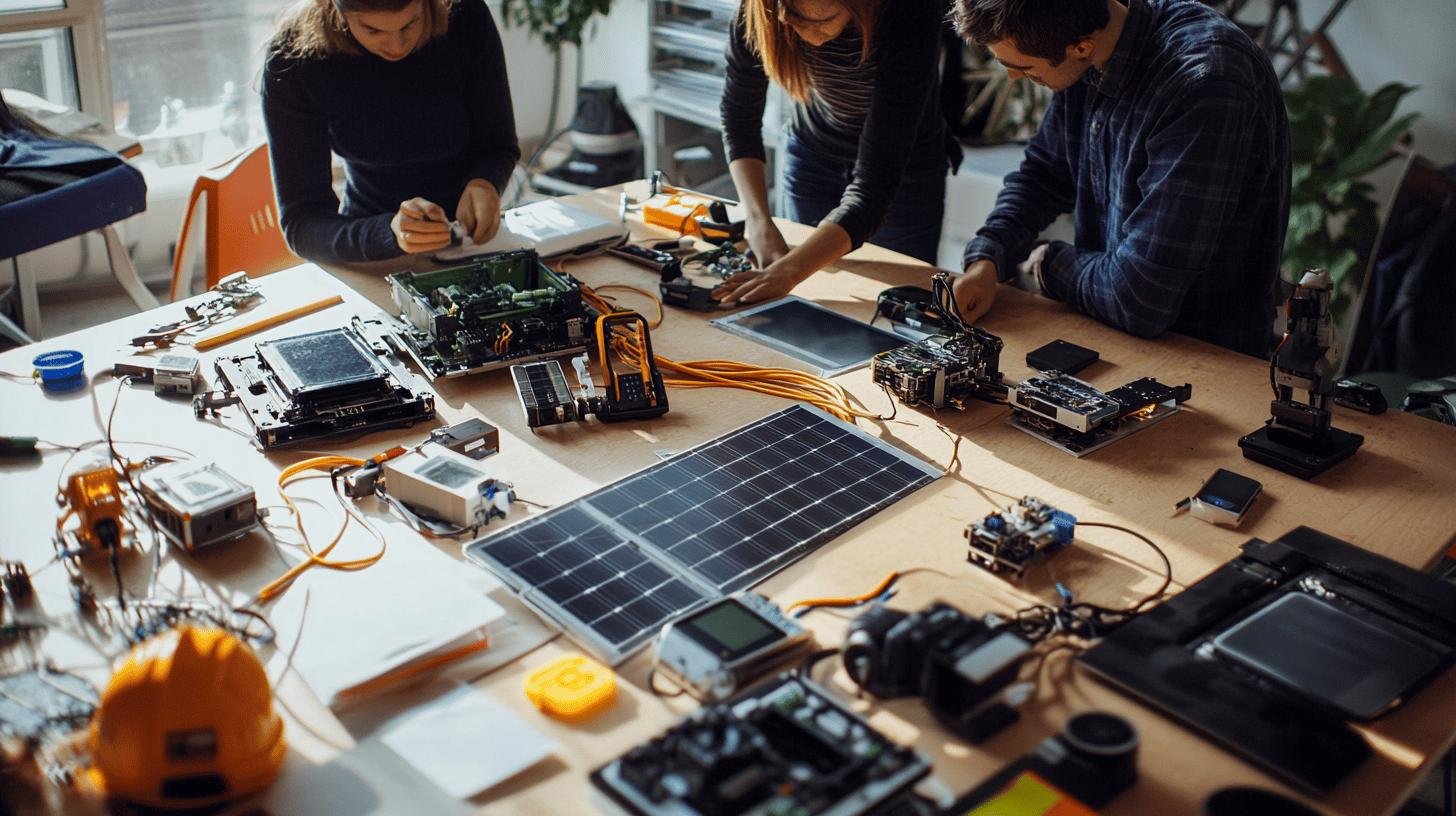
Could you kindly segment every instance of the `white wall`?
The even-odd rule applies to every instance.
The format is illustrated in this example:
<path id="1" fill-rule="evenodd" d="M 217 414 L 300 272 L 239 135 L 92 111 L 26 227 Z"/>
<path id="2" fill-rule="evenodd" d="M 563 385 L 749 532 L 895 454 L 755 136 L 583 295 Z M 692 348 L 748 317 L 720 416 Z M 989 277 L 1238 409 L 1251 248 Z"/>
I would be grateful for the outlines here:
<path id="1" fill-rule="evenodd" d="M 1456 32 L 1456 3 L 1451 0 L 1400 0 L 1391 3 L 1378 0 L 1351 0 L 1331 27 L 1330 36 L 1353 76 L 1368 93 L 1393 80 L 1421 87 L 1405 99 L 1398 113 L 1421 112 L 1421 117 L 1413 127 L 1416 150 L 1439 166 L 1456 162 L 1456 62 L 1451 59 L 1452 32 Z M 1313 27 L 1331 7 L 1333 0 L 1305 0 L 1299 5 L 1307 27 Z"/>

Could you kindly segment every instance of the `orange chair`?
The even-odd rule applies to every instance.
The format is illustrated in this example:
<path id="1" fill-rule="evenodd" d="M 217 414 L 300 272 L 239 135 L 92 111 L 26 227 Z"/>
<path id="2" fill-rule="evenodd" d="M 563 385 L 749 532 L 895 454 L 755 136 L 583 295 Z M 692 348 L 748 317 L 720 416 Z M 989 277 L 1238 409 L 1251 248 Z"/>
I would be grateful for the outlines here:
<path id="1" fill-rule="evenodd" d="M 187 258 L 186 248 L 198 200 L 206 193 L 205 254 L 206 288 L 212 287 L 225 275 L 242 270 L 255 277 L 302 263 L 286 245 L 279 221 L 266 142 L 245 150 L 227 161 L 200 174 L 190 196 L 174 255 L 171 300 L 185 297 L 190 286 L 191 267 L 184 271 L 183 265 Z"/>

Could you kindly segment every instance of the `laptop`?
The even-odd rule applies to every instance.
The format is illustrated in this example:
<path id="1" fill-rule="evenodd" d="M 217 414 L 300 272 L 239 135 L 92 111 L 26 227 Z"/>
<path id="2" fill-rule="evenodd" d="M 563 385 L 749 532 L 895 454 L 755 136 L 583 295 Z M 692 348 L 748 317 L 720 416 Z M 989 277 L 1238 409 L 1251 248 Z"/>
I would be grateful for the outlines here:
<path id="1" fill-rule="evenodd" d="M 545 200 L 506 211 L 503 215 L 501 229 L 492 239 L 484 244 L 477 244 L 466 235 L 461 243 L 435 252 L 432 257 L 438 261 L 449 262 L 484 254 L 522 249 L 534 249 L 543 258 L 572 254 L 582 254 L 619 243 L 627 237 L 628 229 L 624 222 L 610 220 L 561 203 L 555 200 Z"/>

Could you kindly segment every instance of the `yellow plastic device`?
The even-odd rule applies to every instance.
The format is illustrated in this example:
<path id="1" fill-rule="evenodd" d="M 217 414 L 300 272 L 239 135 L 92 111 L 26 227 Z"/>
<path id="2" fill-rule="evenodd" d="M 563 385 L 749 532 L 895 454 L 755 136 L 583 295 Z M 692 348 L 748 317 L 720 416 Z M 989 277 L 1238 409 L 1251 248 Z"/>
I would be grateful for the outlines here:
<path id="1" fill-rule="evenodd" d="M 89 733 L 91 764 L 82 779 L 109 799 L 157 809 L 198 809 L 222 803 L 267 788 L 279 775 L 286 753 L 283 723 L 273 707 L 267 674 L 250 648 L 222 629 L 181 626 L 138 644 L 118 667 L 103 694 Z"/>
<path id="2" fill-rule="evenodd" d="M 572 721 L 588 719 L 611 705 L 616 697 L 615 675 L 610 669 L 583 655 L 572 653 L 564 656 L 531 673 L 527 678 L 525 686 L 526 695 L 538 709 L 565 720 Z"/>
<path id="3" fill-rule="evenodd" d="M 71 475 L 66 483 L 65 496 L 70 512 L 78 517 L 80 525 L 76 533 L 81 543 L 92 550 L 119 544 L 125 508 L 123 504 L 117 474 L 112 465 L 108 463 Z"/>

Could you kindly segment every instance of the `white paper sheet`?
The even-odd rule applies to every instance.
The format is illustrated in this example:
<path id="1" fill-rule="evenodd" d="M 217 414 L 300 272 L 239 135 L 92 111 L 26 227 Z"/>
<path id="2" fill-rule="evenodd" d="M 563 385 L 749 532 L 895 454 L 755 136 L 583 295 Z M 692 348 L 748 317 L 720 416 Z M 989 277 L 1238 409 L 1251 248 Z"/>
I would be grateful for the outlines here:
<path id="1" fill-rule="evenodd" d="M 381 734 L 380 741 L 407 761 L 418 771 L 452 796 L 465 799 L 484 791 L 520 772 L 553 753 L 558 745 L 518 717 L 506 707 L 468 686 L 462 686 L 402 715 Z"/>
<path id="2" fill-rule="evenodd" d="M 270 615 L 279 639 L 279 651 L 269 672 L 277 673 L 289 652 L 294 652 L 292 666 L 322 702 L 335 706 L 339 693 L 443 648 L 463 642 L 502 617 L 505 610 L 483 594 L 473 582 L 479 571 L 472 565 L 455 561 L 422 542 L 395 540 L 379 563 L 360 571 L 348 572 L 317 568 L 306 571 L 276 604 Z"/>

